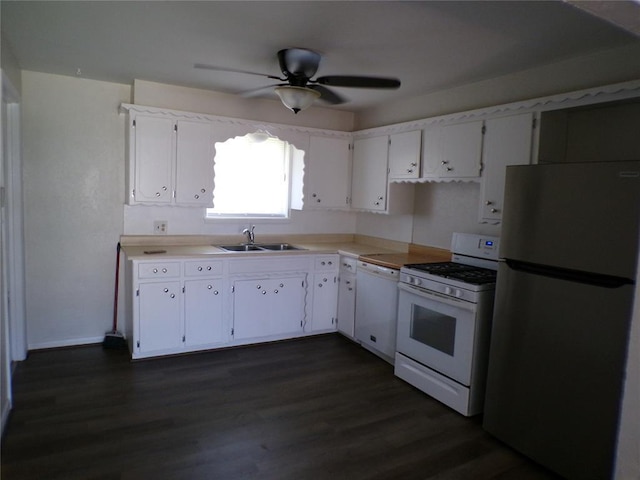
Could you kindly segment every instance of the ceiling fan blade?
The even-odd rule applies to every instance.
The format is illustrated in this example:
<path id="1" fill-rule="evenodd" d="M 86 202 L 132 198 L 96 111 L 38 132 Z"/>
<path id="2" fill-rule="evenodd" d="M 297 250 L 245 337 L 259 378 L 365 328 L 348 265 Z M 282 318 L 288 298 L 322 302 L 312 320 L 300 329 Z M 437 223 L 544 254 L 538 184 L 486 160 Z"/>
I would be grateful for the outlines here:
<path id="1" fill-rule="evenodd" d="M 331 76 L 327 76 L 319 77 L 314 81 L 319 84 L 324 85 L 339 87 L 368 88 L 377 89 L 395 89 L 399 88 L 401 84 L 400 80 L 392 78 L 355 76 L 346 76 L 335 75 Z"/>
<path id="2" fill-rule="evenodd" d="M 287 79 L 275 76 L 267 74 L 249 71 L 244 70 L 227 68 L 204 64 L 196 63 L 193 68 L 225 72 L 246 74 L 259 76 L 277 80 L 284 81 Z"/>
<path id="3" fill-rule="evenodd" d="M 321 95 L 320 100 L 333 105 L 342 104 L 348 100 L 335 92 L 321 85 L 313 84 L 315 85 L 307 85 L 307 89 L 308 88 L 318 91 Z"/>
<path id="4" fill-rule="evenodd" d="M 298 48 L 291 48 L 278 51 L 278 59 L 281 70 L 287 78 L 291 75 L 299 77 L 304 77 L 309 78 L 316 74 L 320 61 L 321 55 L 311 50 Z"/>
<path id="5" fill-rule="evenodd" d="M 239 95 L 243 97 L 248 98 L 253 97 L 259 95 L 262 91 L 276 87 L 281 86 L 285 86 L 289 84 L 284 83 L 286 84 L 273 84 L 260 87 L 240 92 Z"/>

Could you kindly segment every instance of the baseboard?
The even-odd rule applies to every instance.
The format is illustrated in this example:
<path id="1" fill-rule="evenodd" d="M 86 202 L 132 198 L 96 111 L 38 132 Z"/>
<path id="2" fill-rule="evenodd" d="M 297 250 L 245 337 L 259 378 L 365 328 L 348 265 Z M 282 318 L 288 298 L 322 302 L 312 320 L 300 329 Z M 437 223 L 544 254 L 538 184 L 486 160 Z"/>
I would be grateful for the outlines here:
<path id="1" fill-rule="evenodd" d="M 28 347 L 29 351 L 36 350 L 56 348 L 85 345 L 92 344 L 102 343 L 104 336 L 98 337 L 91 337 L 79 338 L 64 340 L 48 342 L 36 343 L 29 343 Z"/>

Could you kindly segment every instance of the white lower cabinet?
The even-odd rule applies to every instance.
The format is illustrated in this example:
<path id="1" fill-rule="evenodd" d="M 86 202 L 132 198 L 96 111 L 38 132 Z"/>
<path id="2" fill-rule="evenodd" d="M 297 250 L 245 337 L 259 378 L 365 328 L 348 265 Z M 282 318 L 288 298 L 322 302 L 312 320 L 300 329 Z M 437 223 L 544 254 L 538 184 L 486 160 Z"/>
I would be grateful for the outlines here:
<path id="1" fill-rule="evenodd" d="M 340 263 L 338 287 L 337 318 L 337 330 L 344 335 L 352 339 L 355 339 L 355 313 L 356 291 L 356 279 L 357 259 L 343 256 L 340 259 Z"/>
<path id="2" fill-rule="evenodd" d="M 136 347 L 139 352 L 144 354 L 156 351 L 169 351 L 181 348 L 183 343 L 183 329 L 181 311 L 181 288 L 180 281 L 169 281 L 171 282 L 147 283 L 140 283 L 138 290 L 138 334 L 136 342 Z"/>
<path id="3" fill-rule="evenodd" d="M 187 280 L 184 284 L 184 307 L 185 329 L 184 342 L 187 347 L 225 343 L 227 339 L 225 333 L 223 317 L 223 279 L 209 279 Z"/>
<path id="4" fill-rule="evenodd" d="M 233 340 L 257 339 L 263 337 L 273 337 L 289 334 L 302 333 L 304 324 L 305 275 L 300 275 L 256 278 L 237 280 L 233 281 Z"/>
<path id="5" fill-rule="evenodd" d="M 311 322 L 310 327 L 305 328 L 306 331 L 319 332 L 335 331 L 337 320 L 338 275 L 339 265 L 339 256 L 335 254 L 333 255 L 318 255 L 313 262 L 313 274 L 311 278 L 311 287 L 310 292 L 313 296 L 310 312 Z"/>

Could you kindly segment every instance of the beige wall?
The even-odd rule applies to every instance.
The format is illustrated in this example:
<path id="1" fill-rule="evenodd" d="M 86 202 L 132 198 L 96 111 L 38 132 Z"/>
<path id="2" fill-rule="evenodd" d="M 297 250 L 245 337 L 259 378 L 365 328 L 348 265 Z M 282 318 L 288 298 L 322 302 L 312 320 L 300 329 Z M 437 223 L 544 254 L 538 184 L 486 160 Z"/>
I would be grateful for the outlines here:
<path id="1" fill-rule="evenodd" d="M 22 71 L 23 100 L 23 172 L 24 177 L 27 320 L 28 341 L 30 348 L 100 341 L 111 325 L 116 244 L 122 231 L 122 205 L 124 194 L 124 117 L 118 113 L 119 104 L 130 101 L 130 86 L 26 71 Z"/>

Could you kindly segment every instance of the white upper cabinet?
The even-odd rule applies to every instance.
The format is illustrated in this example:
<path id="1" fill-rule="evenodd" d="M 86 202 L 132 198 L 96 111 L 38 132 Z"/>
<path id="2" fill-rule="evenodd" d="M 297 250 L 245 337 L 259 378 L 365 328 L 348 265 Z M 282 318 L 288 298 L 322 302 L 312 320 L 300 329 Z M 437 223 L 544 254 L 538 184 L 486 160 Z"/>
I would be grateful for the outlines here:
<path id="1" fill-rule="evenodd" d="M 510 165 L 522 165 L 531 163 L 533 138 L 534 116 L 533 112 L 485 120 L 486 130 L 484 141 L 480 215 L 480 222 L 499 223 L 502 217 L 506 167 Z"/>
<path id="2" fill-rule="evenodd" d="M 321 209 L 344 209 L 349 207 L 351 179 L 350 138 L 344 138 L 311 136 L 309 140 L 309 153 L 305 155 L 304 196 L 304 208 Z"/>
<path id="3" fill-rule="evenodd" d="M 207 206 L 212 205 L 214 146 L 211 124 L 204 122 L 178 120 L 166 115 L 131 114 L 129 128 L 129 153 L 128 204 L 184 205 Z"/>
<path id="4" fill-rule="evenodd" d="M 351 205 L 353 209 L 379 213 L 407 213 L 412 211 L 413 206 L 414 190 L 413 185 L 402 185 L 395 183 L 389 183 L 388 178 L 389 152 L 389 135 L 354 140 L 352 187 L 352 201 Z"/>
<path id="5" fill-rule="evenodd" d="M 213 162 L 215 150 L 211 124 L 201 122 L 179 120 L 177 124 L 176 175 L 176 189 L 175 198 L 177 204 L 191 205 L 208 207 L 212 206 L 214 177 Z"/>
<path id="6" fill-rule="evenodd" d="M 483 121 L 475 121 L 442 125 L 436 124 L 425 127 L 423 142 L 423 170 L 421 178 L 430 181 L 473 180 L 480 176 L 483 135 Z"/>
<path id="7" fill-rule="evenodd" d="M 389 179 L 401 179 L 405 178 L 409 179 L 420 178 L 421 143 L 422 131 L 418 130 L 414 131 L 404 132 L 390 135 L 389 150 Z"/>
<path id="8" fill-rule="evenodd" d="M 138 115 L 131 120 L 130 129 L 130 151 L 133 155 L 133 159 L 129 159 L 133 175 L 132 190 L 129 198 L 131 203 L 171 203 L 173 195 L 175 151 L 175 132 L 173 119 L 143 115 Z"/>
<path id="9" fill-rule="evenodd" d="M 388 135 L 354 140 L 353 163 L 352 199 L 352 208 L 357 209 L 382 212 L 386 210 L 387 190 L 388 146 Z"/>

